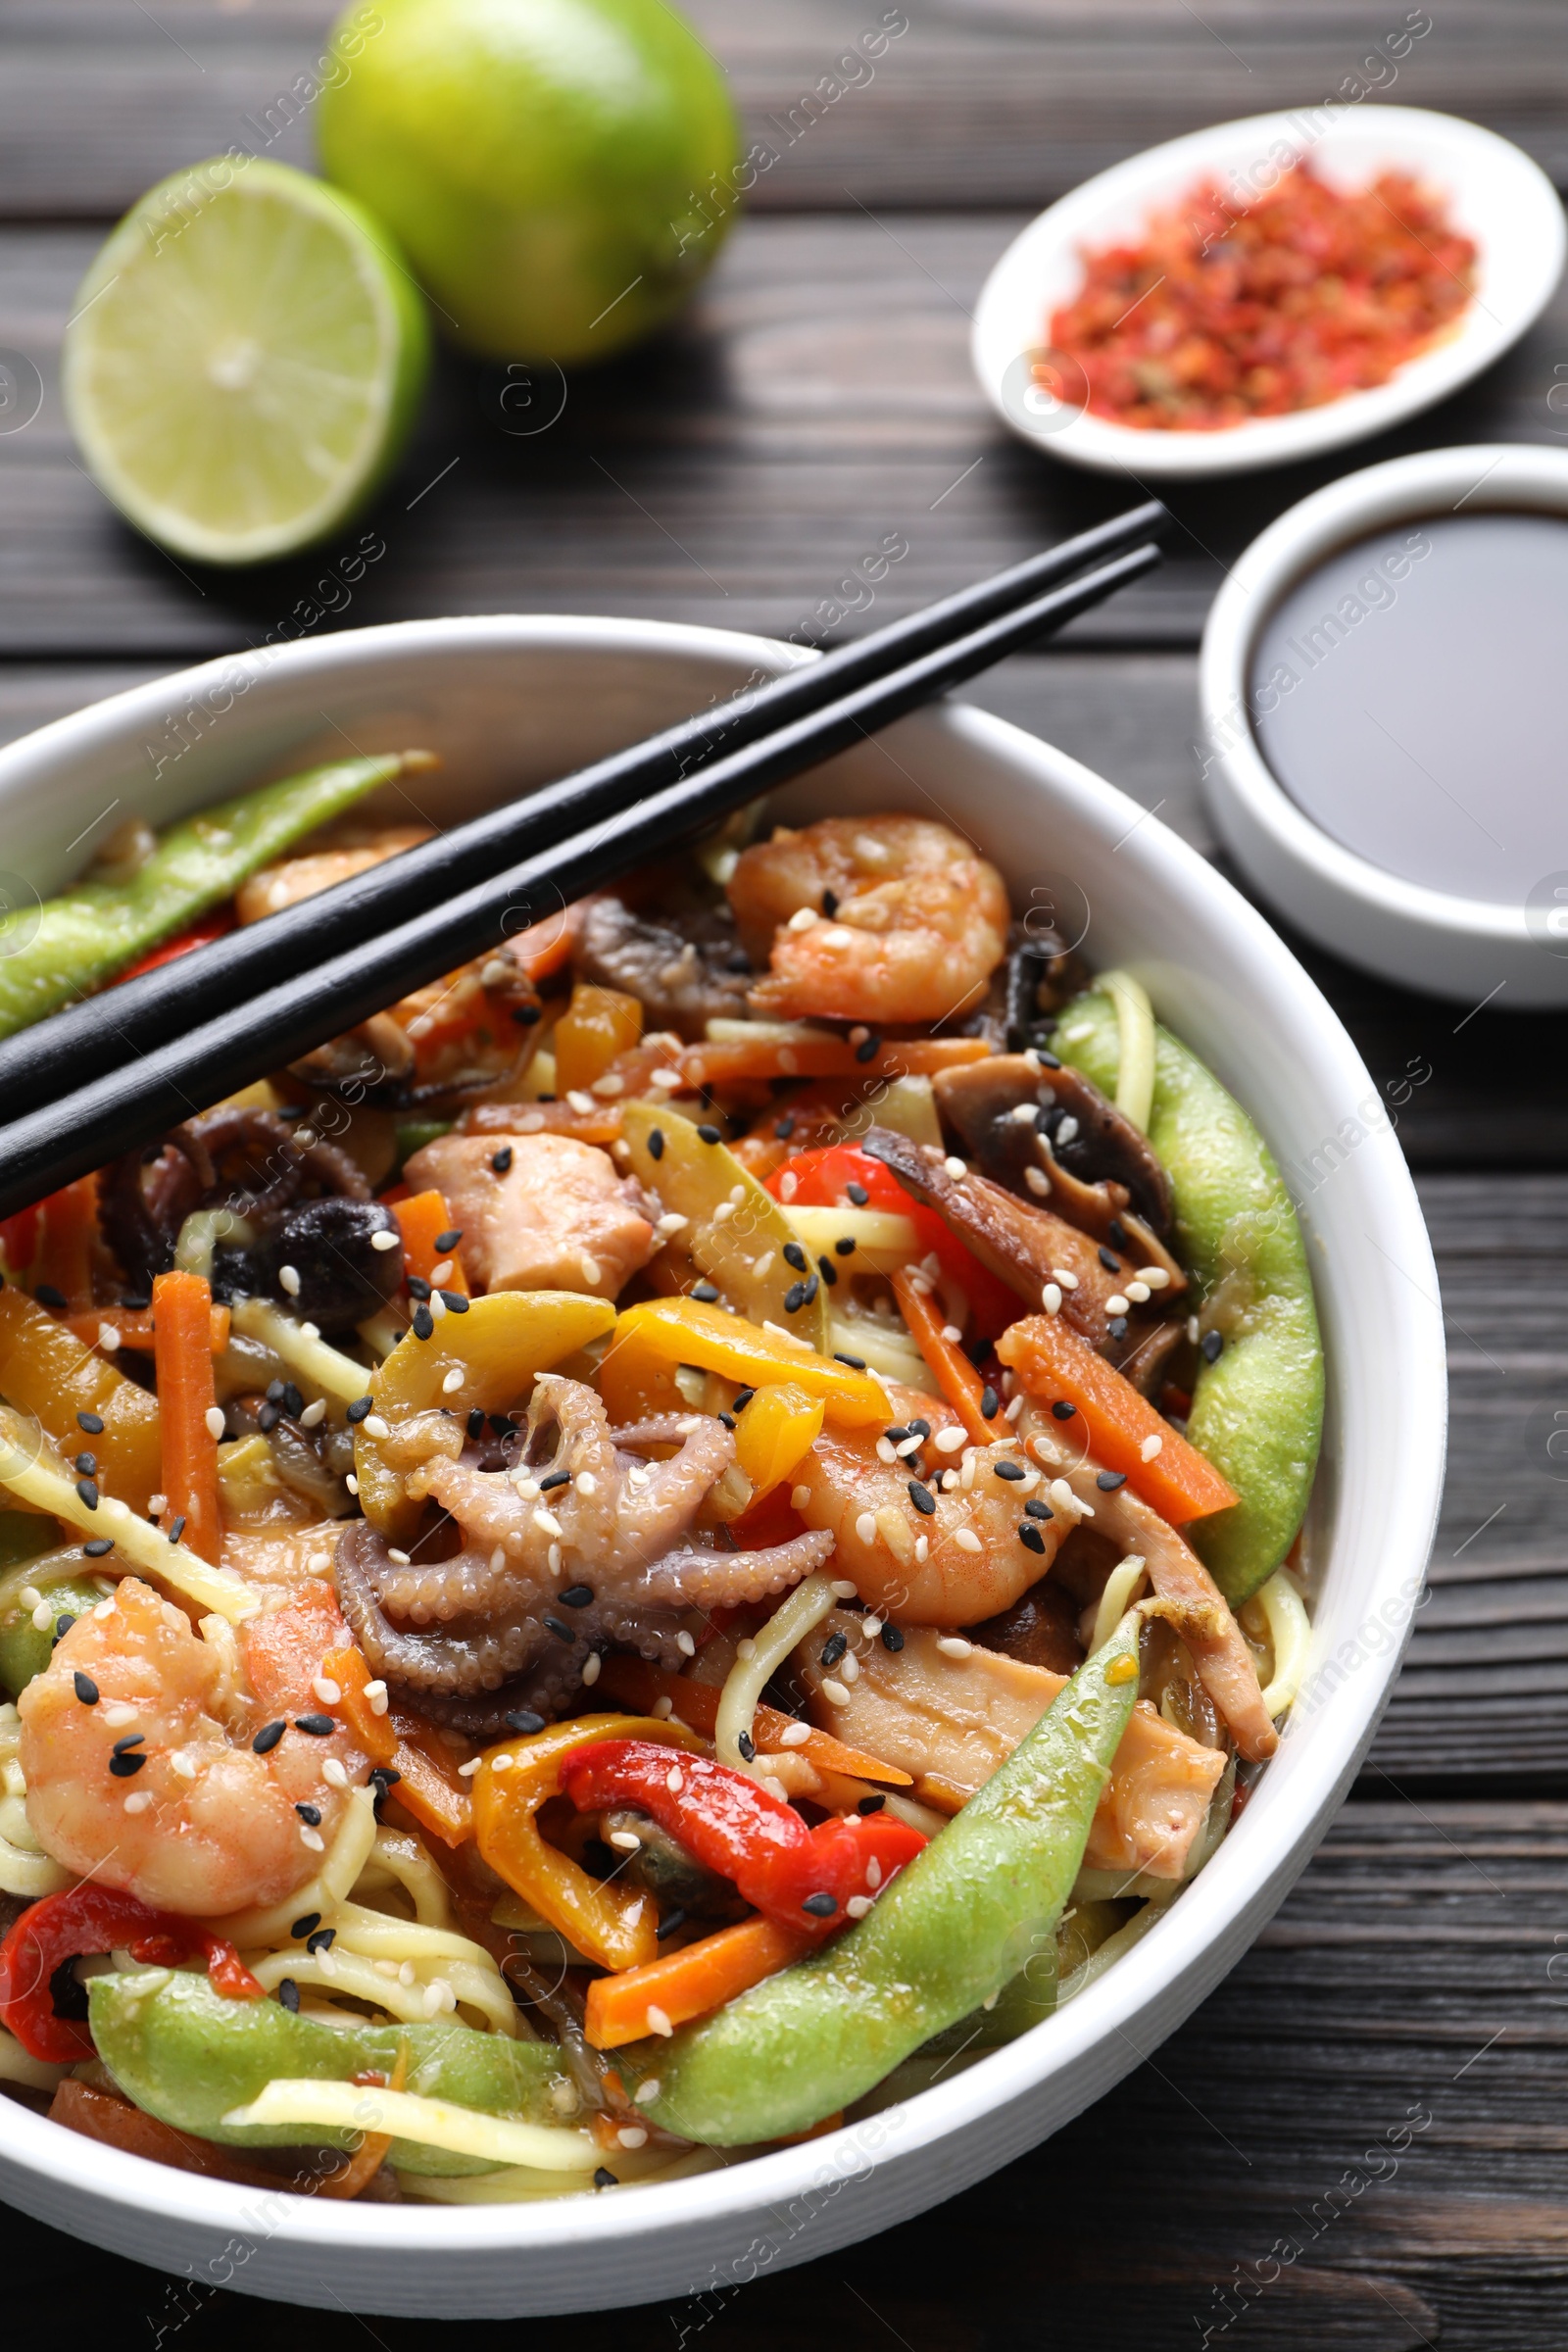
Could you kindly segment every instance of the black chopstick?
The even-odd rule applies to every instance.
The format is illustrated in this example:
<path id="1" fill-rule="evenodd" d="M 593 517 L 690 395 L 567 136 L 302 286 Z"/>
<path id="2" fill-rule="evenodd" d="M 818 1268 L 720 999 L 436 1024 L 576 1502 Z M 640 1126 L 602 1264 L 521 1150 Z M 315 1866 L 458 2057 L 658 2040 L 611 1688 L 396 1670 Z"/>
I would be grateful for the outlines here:
<path id="1" fill-rule="evenodd" d="M 447 831 L 365 873 L 0 1041 L 0 1102 L 9 1118 L 57 1102 L 63 1089 L 74 1089 L 321 962 L 518 863 L 550 843 L 603 821 L 647 796 L 911 662 L 1129 546 L 1155 539 L 1169 519 L 1165 508 L 1153 500 L 1010 568 L 502 807 Z"/>
<path id="2" fill-rule="evenodd" d="M 410 918 L 401 925 L 311 967 L 0 1130 L 0 1217 L 4 1217 L 312 1050 L 586 892 L 674 848 L 759 794 L 848 748 L 1007 655 L 1047 635 L 1159 563 L 1158 547 L 1148 543 L 949 642 L 644 799 L 633 811 L 620 812 Z"/>

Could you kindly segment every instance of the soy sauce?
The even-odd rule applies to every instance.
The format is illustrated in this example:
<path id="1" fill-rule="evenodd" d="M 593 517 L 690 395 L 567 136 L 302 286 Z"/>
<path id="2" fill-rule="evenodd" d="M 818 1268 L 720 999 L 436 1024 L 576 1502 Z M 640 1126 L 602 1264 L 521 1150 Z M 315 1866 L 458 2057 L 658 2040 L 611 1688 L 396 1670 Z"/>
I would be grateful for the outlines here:
<path id="1" fill-rule="evenodd" d="M 1292 800 L 1328 835 L 1366 860 L 1407 880 L 1468 899 L 1518 906 L 1544 872 L 1568 866 L 1568 519 L 1534 514 L 1484 512 L 1428 517 L 1367 537 L 1327 560 L 1293 588 L 1259 633 L 1250 683 L 1250 718 L 1264 760 Z"/>

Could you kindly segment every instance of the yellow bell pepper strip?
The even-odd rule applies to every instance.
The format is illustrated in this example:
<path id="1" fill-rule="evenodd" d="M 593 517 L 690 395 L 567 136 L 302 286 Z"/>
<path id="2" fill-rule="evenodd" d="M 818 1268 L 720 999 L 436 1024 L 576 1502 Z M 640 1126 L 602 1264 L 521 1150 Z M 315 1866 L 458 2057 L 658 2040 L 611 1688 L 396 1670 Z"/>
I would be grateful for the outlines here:
<path id="1" fill-rule="evenodd" d="M 415 763 L 428 764 L 428 755 L 407 753 L 339 761 L 266 785 L 176 823 L 162 834 L 152 854 L 130 880 L 121 883 L 82 881 L 42 905 L 32 938 L 0 962 L 0 1037 L 10 1036 L 103 982 L 233 893 L 252 872 L 275 858 L 299 840 Z"/>
<path id="2" fill-rule="evenodd" d="M 716 1725 L 721 1686 L 692 1679 L 624 1653 L 605 1657 L 598 1689 L 626 1707 L 650 1714 L 661 1699 L 668 1699 L 675 1717 L 708 1740 L 712 1738 Z M 875 1756 L 849 1745 L 813 1726 L 802 1741 L 800 1720 L 762 1703 L 754 1711 L 753 1730 L 758 1747 L 764 1752 L 782 1747 L 786 1731 L 794 1734 L 789 1747 L 818 1769 L 851 1779 L 912 1787 L 912 1776 Z"/>
<path id="3" fill-rule="evenodd" d="M 693 1298 L 669 1298 L 640 1303 L 619 1315 L 612 1344 L 600 1365 L 599 1390 L 613 1423 L 688 1410 L 674 1377 L 677 1365 L 692 1365 L 760 1390 L 785 1382 L 822 1401 L 826 1420 L 840 1427 L 864 1427 L 893 1420 L 893 1407 L 879 1380 L 862 1370 L 820 1356 L 780 1330 L 777 1335 Z"/>
<path id="4" fill-rule="evenodd" d="M 589 2045 L 599 2049 L 616 2048 L 673 2029 L 717 2008 L 806 1953 L 813 1940 L 760 1915 L 719 1931 L 636 1969 L 595 1979 L 588 1987 L 584 2031 Z"/>
<path id="5" fill-rule="evenodd" d="M 571 1091 L 586 1090 L 609 1071 L 618 1055 L 636 1047 L 642 1035 L 643 1005 L 637 998 L 620 991 L 580 982 L 575 985 L 565 1012 L 557 1023 L 553 1036 L 556 1070 L 556 1090 L 562 1097 Z"/>
<path id="6" fill-rule="evenodd" d="M 500 1292 L 474 1300 L 468 1310 L 432 1322 L 427 1309 L 417 1310 L 413 1325 L 366 1383 L 371 1405 L 355 1429 L 355 1468 L 364 1517 L 396 1544 L 413 1535 L 422 1507 L 408 1496 L 402 1476 L 387 1453 L 389 1440 L 370 1431 L 370 1421 L 396 1435 L 399 1423 L 418 1413 L 443 1407 L 460 1416 L 475 1408 L 499 1413 L 519 1400 L 535 1373 L 550 1367 L 614 1328 L 612 1303 L 580 1294 L 558 1292 Z M 455 1389 L 445 1385 L 454 1370 L 460 1377 Z"/>
<path id="7" fill-rule="evenodd" d="M 794 1382 L 786 1381 L 760 1388 L 736 1416 L 736 1450 L 739 1466 L 753 1484 L 754 1499 L 760 1499 L 791 1475 L 820 1434 L 825 1416 L 825 1399 L 811 1396 Z"/>
<path id="8" fill-rule="evenodd" d="M 151 1308 L 155 1327 L 155 1361 L 162 1442 L 162 1489 L 167 1498 L 167 1530 L 201 1557 L 216 1564 L 221 1560 L 222 1537 L 219 1505 L 217 1442 L 207 1417 L 217 1403 L 210 1337 L 211 1288 L 201 1275 L 175 1269 L 154 1277 Z"/>
<path id="9" fill-rule="evenodd" d="M 488 1750 L 471 1785 L 475 1837 L 480 1857 L 552 1927 L 587 1957 L 612 1973 L 646 1965 L 658 1956 L 658 1909 L 653 1896 L 642 1889 L 595 1880 L 544 1838 L 536 1822 L 541 1806 L 561 1792 L 561 1768 L 580 1749 L 606 1740 L 633 1738 L 698 1753 L 703 1743 L 680 1723 L 601 1713 L 564 1722 Z"/>
<path id="10" fill-rule="evenodd" d="M 159 1490 L 161 1471 L 160 1411 L 158 1400 L 9 1283 L 0 1293 L 0 1396 L 36 1418 L 69 1457 L 86 1449 L 94 1455 L 99 1489 L 123 1500 L 137 1515 L 145 1515 L 149 1496 Z"/>

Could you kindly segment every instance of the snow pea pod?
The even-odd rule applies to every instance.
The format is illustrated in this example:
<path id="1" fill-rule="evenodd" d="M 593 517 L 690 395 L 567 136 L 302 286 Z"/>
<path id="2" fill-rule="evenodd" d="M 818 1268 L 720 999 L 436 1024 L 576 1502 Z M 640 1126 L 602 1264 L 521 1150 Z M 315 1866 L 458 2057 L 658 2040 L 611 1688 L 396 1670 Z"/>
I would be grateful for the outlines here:
<path id="1" fill-rule="evenodd" d="M 1257 1129 L 1205 1065 L 1168 1031 L 1156 1026 L 1154 1090 L 1147 1133 L 1173 1188 L 1178 1253 L 1194 1279 L 1205 1340 L 1187 1436 L 1230 1482 L 1239 1504 L 1184 1530 L 1229 1602 L 1240 1607 L 1283 1561 L 1301 1523 L 1315 1471 L 1322 1432 L 1324 1378 L 1322 1349 L 1303 1240 L 1291 1197 Z M 1067 1006 L 1052 1041 L 1056 1054 L 1111 1095 L 1115 1092 L 1119 1059 L 1118 1013 L 1108 998 L 1091 990 Z"/>
<path id="2" fill-rule="evenodd" d="M 1106 1644 L 1078 1670 L 1026 1739 L 952 1822 L 886 1888 L 867 1915 L 826 1945 L 664 2041 L 640 2043 L 622 2055 L 644 2078 L 638 2100 L 652 2120 L 690 2138 L 717 2145 L 745 2144 L 806 2130 L 864 2094 L 919 2047 L 998 1995 L 1051 1940 L 1081 1862 L 1094 1813 L 1138 1692 L 1138 1617 L 1129 1613 Z"/>
<path id="3" fill-rule="evenodd" d="M 122 2091 L 138 2107 L 179 2130 L 212 2140 L 240 2145 L 348 2144 L 349 2134 L 320 2126 L 225 2127 L 220 2119 L 235 2107 L 251 2104 L 270 2081 L 307 2079 L 342 2082 L 369 2072 L 390 2078 L 406 2040 L 408 2091 L 485 2114 L 559 2126 L 568 2081 L 561 2050 L 553 2042 L 516 2040 L 446 2019 L 425 2023 L 328 2027 L 270 2000 L 231 2000 L 214 1991 L 205 1974 L 154 1969 L 94 1978 L 88 1983 L 89 2026 L 100 2057 Z M 480 2159 L 395 2141 L 389 2161 L 426 2175 L 466 2175 L 495 2169 Z"/>
<path id="4" fill-rule="evenodd" d="M 423 762 L 423 754 L 376 756 L 334 762 L 267 784 L 168 827 L 140 868 L 126 882 L 82 881 L 38 906 L 35 923 L 24 909 L 15 918 L 17 943 L 0 961 L 0 1037 L 10 1036 L 110 978 L 139 956 L 230 897 L 248 876 L 405 769 L 408 758 Z"/>

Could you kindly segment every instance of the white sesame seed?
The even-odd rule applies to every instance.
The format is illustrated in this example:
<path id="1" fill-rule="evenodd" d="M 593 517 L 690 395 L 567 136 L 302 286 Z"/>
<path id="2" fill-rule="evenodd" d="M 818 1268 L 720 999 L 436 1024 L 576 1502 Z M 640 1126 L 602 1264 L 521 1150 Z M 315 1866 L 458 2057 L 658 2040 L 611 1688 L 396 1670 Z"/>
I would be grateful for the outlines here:
<path id="1" fill-rule="evenodd" d="M 684 1787 L 684 1777 L 679 1765 L 671 1767 L 666 1776 L 666 1786 L 670 1793 L 678 1795 Z"/>
<path id="2" fill-rule="evenodd" d="M 1058 1147 L 1064 1147 L 1076 1139 L 1079 1133 L 1079 1121 L 1073 1114 L 1067 1114 L 1059 1121 L 1054 1140 Z"/>
<path id="3" fill-rule="evenodd" d="M 1032 1164 L 1025 1168 L 1024 1175 L 1027 1187 L 1037 1197 L 1043 1198 L 1049 1196 L 1052 1189 L 1050 1177 L 1039 1167 Z"/>
<path id="4" fill-rule="evenodd" d="M 398 1981 L 404 1987 L 411 1987 L 416 1982 L 416 1973 L 414 1965 L 411 1961 L 405 1960 L 398 1967 Z"/>
<path id="5" fill-rule="evenodd" d="M 1188 1317 L 1186 1329 L 1187 1339 L 1191 1345 L 1197 1345 L 1200 1338 L 1200 1324 L 1198 1315 L 1194 1314 Z"/>
<path id="6" fill-rule="evenodd" d="M 152 1802 L 151 1792 L 145 1791 L 138 1791 L 126 1796 L 123 1801 L 123 1810 L 126 1814 L 138 1815 L 148 1810 Z"/>
<path id="7" fill-rule="evenodd" d="M 867 1859 L 864 1872 L 865 1885 L 873 1890 L 880 1886 L 882 1878 L 881 1865 L 875 1856 L 871 1855 Z"/>
<path id="8" fill-rule="evenodd" d="M 591 1496 L 598 1492 L 598 1481 L 592 1472 L 585 1471 L 578 1474 L 574 1481 L 575 1491 L 586 1496 Z"/>
<path id="9" fill-rule="evenodd" d="M 122 1336 L 120 1328 L 104 1320 L 100 1324 L 98 1330 L 98 1346 L 107 1351 L 113 1352 L 119 1349 L 122 1343 Z"/>
<path id="10" fill-rule="evenodd" d="M 944 1160 L 945 1173 L 955 1181 L 962 1180 L 968 1173 L 966 1162 L 960 1158 L 950 1154 Z"/>
<path id="11" fill-rule="evenodd" d="M 1129 1309 L 1130 1301 L 1123 1294 L 1115 1293 L 1105 1299 L 1105 1311 L 1112 1317 L 1125 1315 Z"/>
<path id="12" fill-rule="evenodd" d="M 793 932 L 804 932 L 813 927 L 818 919 L 817 910 L 809 906 L 804 906 L 788 919 L 787 928 Z"/>
<path id="13" fill-rule="evenodd" d="M 646 2024 L 649 2032 L 666 2037 L 670 2036 L 674 2030 L 671 2022 L 664 2010 L 654 2004 L 649 2004 L 646 2014 Z"/>
<path id="14" fill-rule="evenodd" d="M 35 1632 L 46 1633 L 51 1629 L 53 1622 L 53 1611 L 50 1602 L 40 1599 L 31 1614 L 31 1623 Z"/>
<path id="15" fill-rule="evenodd" d="M 278 1280 L 284 1292 L 291 1297 L 297 1297 L 301 1290 L 301 1278 L 296 1268 L 287 1263 L 278 1268 Z"/>
<path id="16" fill-rule="evenodd" d="M 956 1345 L 961 1342 L 962 1333 L 960 1328 L 952 1324 L 948 1324 L 943 1327 L 942 1336 L 945 1342 L 951 1345 Z"/>
<path id="17" fill-rule="evenodd" d="M 313 1678 L 312 1689 L 316 1695 L 325 1705 L 333 1705 L 339 1702 L 342 1696 L 341 1687 L 336 1681 L 323 1675 Z"/>
<path id="18" fill-rule="evenodd" d="M 842 1578 L 831 1582 L 830 1589 L 836 1599 L 847 1600 L 857 1597 L 858 1589 L 853 1581 Z"/>
<path id="19" fill-rule="evenodd" d="M 696 1653 L 696 1645 L 694 1638 L 688 1631 L 682 1630 L 676 1634 L 676 1646 L 685 1657 L 693 1657 Z"/>
<path id="20" fill-rule="evenodd" d="M 920 1534 L 915 1537 L 914 1549 L 914 1557 L 917 1564 L 924 1564 L 929 1556 L 929 1539 L 924 1534 Z"/>
<path id="21" fill-rule="evenodd" d="M 1022 1102 L 1013 1105 L 1008 1115 L 1012 1121 L 1021 1124 L 1032 1123 L 1037 1114 L 1038 1103 L 1031 1102 Z"/>
<path id="22" fill-rule="evenodd" d="M 558 1576 L 562 1573 L 564 1562 L 562 1547 L 559 1542 L 552 1542 L 549 1546 L 547 1560 L 550 1573 L 554 1576 Z"/>
<path id="23" fill-rule="evenodd" d="M 602 1666 L 602 1660 L 598 1652 L 590 1652 L 583 1665 L 581 1678 L 582 1684 L 586 1687 L 591 1687 L 598 1682 Z"/>
<path id="24" fill-rule="evenodd" d="M 1141 1458 L 1146 1462 L 1152 1461 L 1162 1452 L 1163 1439 L 1159 1433 L 1152 1433 L 1144 1439 L 1140 1448 Z"/>
<path id="25" fill-rule="evenodd" d="M 512 1769 L 514 1759 L 509 1751 L 501 1751 L 490 1758 L 491 1769 L 493 1773 L 500 1773 Z M 481 1756 L 476 1762 L 484 1761 Z"/>
<path id="26" fill-rule="evenodd" d="M 324 1852 L 324 1842 L 318 1830 L 302 1823 L 299 1834 L 301 1843 L 314 1852 Z"/>
<path id="27" fill-rule="evenodd" d="M 657 1220 L 656 1229 L 661 1235 L 668 1237 L 684 1229 L 688 1222 L 686 1217 L 675 1212 L 666 1212 Z"/>
<path id="28" fill-rule="evenodd" d="M 773 1264 L 776 1253 L 773 1250 L 769 1250 L 755 1259 L 752 1268 L 753 1276 L 759 1280 L 765 1276 Z"/>
<path id="29" fill-rule="evenodd" d="M 183 1750 L 172 1750 L 169 1757 L 170 1766 L 176 1776 L 188 1782 L 194 1781 L 197 1777 L 198 1767 L 195 1759 Z"/>
<path id="30" fill-rule="evenodd" d="M 654 1701 L 651 1712 L 657 1718 L 667 1721 L 673 1713 L 673 1699 L 667 1695 L 662 1695 Z"/>
<path id="31" fill-rule="evenodd" d="M 646 2145 L 649 2137 L 646 2128 L 638 2126 L 623 2126 L 618 2128 L 616 2135 L 619 2145 L 628 2150 L 640 2149 Z"/>
<path id="32" fill-rule="evenodd" d="M 579 1263 L 583 1279 L 591 1287 L 601 1282 L 603 1270 L 600 1261 L 588 1251 L 580 1254 Z"/>
<path id="33" fill-rule="evenodd" d="M 612 1846 L 628 1853 L 641 1850 L 642 1841 L 636 1833 L 628 1830 L 618 1830 L 611 1833 L 608 1841 Z"/>
<path id="34" fill-rule="evenodd" d="M 389 1696 L 386 1683 L 382 1680 L 373 1680 L 366 1685 L 365 1694 L 372 1713 L 378 1716 L 384 1716 L 388 1710 Z"/>
<path id="35" fill-rule="evenodd" d="M 318 1398 L 305 1406 L 299 1417 L 301 1427 L 308 1429 L 314 1429 L 319 1426 L 326 1414 L 326 1401 L 322 1398 Z M 209 1426 L 212 1419 L 209 1415 Z"/>
<path id="36" fill-rule="evenodd" d="M 750 1637 L 743 1637 L 736 1644 L 736 1654 L 739 1659 L 748 1660 L 756 1656 L 756 1643 L 754 1639 Z"/>
<path id="37" fill-rule="evenodd" d="M 963 1527 L 955 1531 L 954 1540 L 958 1548 L 970 1554 L 977 1554 L 983 1549 L 980 1538 L 969 1528 Z"/>
<path id="38" fill-rule="evenodd" d="M 394 1563 L 400 1565 L 411 1565 L 411 1555 L 406 1551 L 389 1546 L 387 1557 Z"/>
<path id="39" fill-rule="evenodd" d="M 1011 1399 L 1004 1409 L 1004 1418 L 1010 1424 L 1016 1424 L 1027 1400 L 1026 1396 L 1022 1393 Z"/>
<path id="40" fill-rule="evenodd" d="M 936 1645 L 944 1655 L 956 1659 L 964 1659 L 972 1654 L 973 1644 L 963 1638 L 956 1636 L 945 1636 L 938 1639 Z"/>
<path id="41" fill-rule="evenodd" d="M 1125 1287 L 1125 1295 L 1129 1300 L 1136 1304 L 1144 1303 L 1151 1296 L 1150 1287 L 1139 1280 L 1128 1281 Z"/>
<path id="42" fill-rule="evenodd" d="M 872 1906 L 872 1898 L 865 1895 L 857 1895 L 848 1898 L 845 1905 L 847 1915 L 853 1919 L 863 1918 Z"/>
<path id="43" fill-rule="evenodd" d="M 919 1435 L 915 1434 L 900 1442 L 893 1449 L 897 1457 L 906 1459 L 919 1450 L 923 1442 Z"/>
<path id="44" fill-rule="evenodd" d="M 426 1303 L 433 1322 L 438 1323 L 446 1318 L 448 1311 L 445 1301 L 438 1291 L 433 1291 Z"/>
<path id="45" fill-rule="evenodd" d="M 798 1188 L 799 1178 L 794 1171 L 786 1169 L 780 1176 L 779 1185 L 780 1198 L 786 1204 L 795 1199 Z"/>
<path id="46" fill-rule="evenodd" d="M 1053 1278 L 1064 1292 L 1076 1291 L 1080 1287 L 1079 1278 L 1072 1270 L 1057 1266 L 1051 1269 Z"/>
<path id="47" fill-rule="evenodd" d="M 532 1516 L 534 1526 L 550 1539 L 560 1539 L 564 1533 L 562 1524 L 551 1511 L 541 1505 L 534 1510 Z"/>
<path id="48" fill-rule="evenodd" d="M 799 1512 L 804 1511 L 811 1497 L 811 1489 L 806 1485 L 799 1485 L 792 1488 L 790 1498 L 792 1508 Z"/>
<path id="49" fill-rule="evenodd" d="M 340 1788 L 346 1788 L 350 1785 L 347 1769 L 337 1757 L 327 1757 L 322 1762 L 321 1769 L 323 1778 L 330 1786 Z"/>
<path id="50" fill-rule="evenodd" d="M 569 1090 L 565 1099 L 569 1107 L 580 1115 L 591 1112 L 596 1107 L 593 1096 L 581 1090 Z"/>
<path id="51" fill-rule="evenodd" d="M 637 2103 L 648 2105 L 657 2100 L 661 2089 L 660 2080 L 656 2077 L 649 2077 L 644 2080 L 633 2094 Z"/>
<path id="52" fill-rule="evenodd" d="M 847 1706 L 850 1702 L 850 1691 L 844 1683 L 834 1678 L 830 1677 L 823 1680 L 821 1687 L 823 1696 L 832 1704 L 839 1707 Z"/>
<path id="53" fill-rule="evenodd" d="M 810 1727 L 803 1722 L 792 1722 L 781 1732 L 779 1744 L 785 1748 L 792 1748 L 801 1746 L 809 1739 Z"/>
<path id="54" fill-rule="evenodd" d="M 345 1485 L 350 1494 L 359 1495 L 359 1483 L 356 1474 L 350 1473 L 345 1476 Z"/>
<path id="55" fill-rule="evenodd" d="M 1156 1265 L 1151 1265 L 1138 1269 L 1137 1279 L 1148 1286 L 1151 1291 L 1157 1291 L 1169 1286 L 1170 1276 L 1166 1268 Z"/>
<path id="56" fill-rule="evenodd" d="M 310 1341 L 319 1340 L 320 1334 L 318 1326 L 311 1321 L 305 1321 L 300 1325 L 301 1336 Z"/>
<path id="57" fill-rule="evenodd" d="M 382 1441 L 391 1436 L 390 1426 L 382 1415 L 375 1413 L 367 1415 L 362 1425 L 367 1436 L 375 1441 Z"/>
<path id="58" fill-rule="evenodd" d="M 379 1252 L 386 1252 L 399 1246 L 401 1236 L 399 1232 L 390 1228 L 373 1232 L 369 1238 L 371 1248 Z"/>
<path id="59" fill-rule="evenodd" d="M 715 1225 L 721 1225 L 734 1217 L 736 1204 L 727 1200 L 720 1202 L 713 1208 L 710 1221 Z"/>
<path id="60" fill-rule="evenodd" d="M 890 1465 L 896 1460 L 897 1456 L 894 1445 L 886 1436 L 877 1438 L 875 1449 L 879 1459 Z"/>
<path id="61" fill-rule="evenodd" d="M 650 1083 L 662 1089 L 673 1091 L 679 1089 L 683 1083 L 683 1073 L 679 1068 L 662 1070 L 653 1073 Z"/>
<path id="62" fill-rule="evenodd" d="M 1044 1284 L 1042 1295 L 1042 1303 L 1046 1314 L 1054 1316 L 1059 1313 L 1062 1298 L 1061 1290 L 1054 1280 Z"/>
<path id="63" fill-rule="evenodd" d="M 209 1435 L 216 1441 L 222 1439 L 224 1424 L 224 1418 L 221 1409 L 216 1404 L 206 1409 L 204 1416 L 204 1423 Z"/>
<path id="64" fill-rule="evenodd" d="M 625 1083 L 624 1078 L 614 1072 L 606 1072 L 592 1083 L 591 1091 L 593 1095 L 604 1100 L 612 1100 L 624 1093 Z"/>

